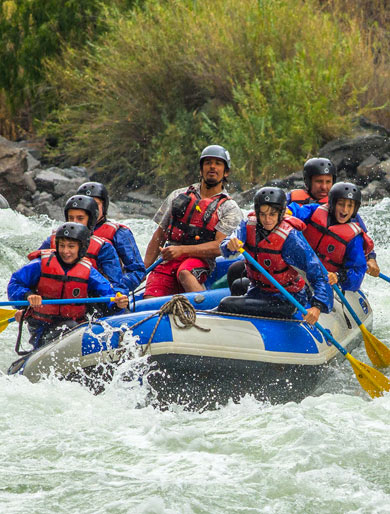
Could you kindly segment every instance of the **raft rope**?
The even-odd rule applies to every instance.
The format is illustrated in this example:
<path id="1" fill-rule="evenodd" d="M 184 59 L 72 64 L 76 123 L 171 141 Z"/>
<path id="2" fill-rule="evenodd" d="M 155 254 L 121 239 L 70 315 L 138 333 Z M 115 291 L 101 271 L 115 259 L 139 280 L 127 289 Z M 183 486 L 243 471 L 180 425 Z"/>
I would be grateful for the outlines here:
<path id="1" fill-rule="evenodd" d="M 149 320 L 158 315 L 158 319 L 154 328 L 148 341 L 141 350 L 141 355 L 144 356 L 150 347 L 160 322 L 164 314 L 173 314 L 173 320 L 177 328 L 182 329 L 191 328 L 192 326 L 204 332 L 208 332 L 212 329 L 203 327 L 196 324 L 196 311 L 194 307 L 187 298 L 178 294 L 172 297 L 169 301 L 162 305 L 159 311 L 153 312 L 148 316 L 128 327 L 126 330 L 132 330 Z M 200 310 L 202 314 L 240 318 L 266 319 L 280 321 L 285 321 L 298 323 L 302 323 L 304 320 L 294 319 L 285 319 L 234 313 L 227 313 L 215 310 Z M 94 324 L 103 324 L 99 322 L 95 321 Z M 177 317 L 181 324 L 180 326 L 178 322 Z"/>
<path id="2" fill-rule="evenodd" d="M 173 314 L 173 320 L 177 328 L 184 329 L 194 327 L 204 332 L 208 332 L 212 329 L 203 327 L 196 324 L 196 311 L 194 307 L 187 298 L 181 295 L 174 295 L 171 299 L 162 306 L 159 311 L 155 312 L 127 328 L 131 330 L 157 315 L 159 316 L 155 326 L 147 343 L 141 350 L 141 355 L 144 356 L 150 347 L 160 322 L 164 314 Z M 202 310 L 201 313 L 210 315 L 240 318 L 240 317 L 245 318 L 264 319 L 302 323 L 304 320 L 294 319 L 285 319 L 251 315 L 243 314 L 226 313 L 214 310 Z M 178 320 L 180 321 L 181 325 L 179 325 Z"/>
<path id="3" fill-rule="evenodd" d="M 15 352 L 20 356 L 24 356 L 30 353 L 32 351 L 30 350 L 26 351 L 20 349 L 21 345 L 21 341 L 23 329 L 23 324 L 25 317 L 26 313 L 28 309 L 23 309 L 23 310 L 19 324 L 18 331 L 18 335 L 16 341 L 15 348 Z"/>
<path id="4" fill-rule="evenodd" d="M 303 323 L 304 321 L 303 319 L 285 318 L 280 318 L 267 316 L 253 315 L 236 313 L 232 313 L 215 310 L 201 310 L 200 312 L 203 314 L 218 316 L 238 318 L 249 318 L 263 320 L 281 321 L 286 322 L 299 323 Z"/>
<path id="5" fill-rule="evenodd" d="M 212 329 L 203 327 L 196 324 L 196 310 L 187 298 L 181 295 L 174 295 L 171 299 L 162 306 L 159 311 L 153 313 L 149 316 L 129 327 L 130 330 L 135 328 L 146 321 L 157 315 L 159 316 L 155 326 L 147 343 L 141 351 L 143 357 L 150 347 L 157 329 L 164 314 L 172 314 L 174 323 L 177 328 L 182 329 L 193 327 L 205 332 L 208 332 Z"/>

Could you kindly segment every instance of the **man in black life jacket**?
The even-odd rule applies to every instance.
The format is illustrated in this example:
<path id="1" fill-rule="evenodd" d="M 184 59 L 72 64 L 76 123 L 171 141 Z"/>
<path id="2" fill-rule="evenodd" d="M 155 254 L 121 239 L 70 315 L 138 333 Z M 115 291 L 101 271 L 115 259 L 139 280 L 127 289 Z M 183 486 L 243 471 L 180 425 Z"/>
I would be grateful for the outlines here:
<path id="1" fill-rule="evenodd" d="M 228 151 L 220 145 L 212 145 L 205 148 L 200 155 L 200 183 L 176 190 L 171 193 L 154 216 L 154 220 L 158 225 L 147 247 L 144 263 L 147 268 L 156 260 L 160 253 L 164 261 L 148 276 L 144 297 L 163 296 L 183 292 L 200 291 L 204 289 L 203 284 L 215 265 L 215 258 L 220 254 L 219 243 L 234 230 L 242 218 L 242 214 L 237 204 L 228 195 L 224 185 L 230 172 L 230 156 Z"/>
<path id="2" fill-rule="evenodd" d="M 305 185 L 305 189 L 297 189 L 293 190 L 287 194 L 287 204 L 294 202 L 299 205 L 304 205 L 316 203 L 323 205 L 328 204 L 328 195 L 330 190 L 336 181 L 336 167 L 329 159 L 320 157 L 312 158 L 305 162 L 303 169 L 303 177 Z M 375 277 L 379 277 L 380 269 L 376 260 L 376 254 L 373 249 L 367 256 L 367 274 Z M 364 231 L 367 232 L 367 229 L 361 217 L 358 214 L 356 220 Z"/>
<path id="3" fill-rule="evenodd" d="M 116 292 L 112 288 L 110 284 L 92 265 L 85 255 L 89 246 L 90 232 L 86 226 L 76 223 L 67 222 L 60 226 L 56 232 L 56 249 L 39 250 L 36 258 L 12 274 L 8 287 L 8 297 L 10 301 L 28 300 L 30 304 L 25 316 L 31 335 L 30 342 L 34 348 L 38 348 L 67 330 L 86 320 L 86 304 L 48 305 L 42 305 L 42 299 L 68 299 L 106 296 L 115 297 Z M 120 309 L 126 308 L 128 301 L 128 296 L 120 296 L 115 298 L 115 305 Z"/>

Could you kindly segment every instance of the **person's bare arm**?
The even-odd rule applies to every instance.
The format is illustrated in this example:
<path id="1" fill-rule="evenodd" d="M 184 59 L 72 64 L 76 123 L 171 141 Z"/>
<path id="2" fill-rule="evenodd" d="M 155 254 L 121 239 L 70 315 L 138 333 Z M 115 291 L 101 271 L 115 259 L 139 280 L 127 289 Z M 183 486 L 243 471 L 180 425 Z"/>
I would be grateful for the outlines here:
<path id="1" fill-rule="evenodd" d="M 145 256 L 144 261 L 145 267 L 147 268 L 153 264 L 157 258 L 160 252 L 160 249 L 164 244 L 166 240 L 166 236 L 162 228 L 158 227 L 153 234 L 151 239 L 147 247 Z"/>
<path id="2" fill-rule="evenodd" d="M 185 255 L 190 257 L 207 258 L 213 258 L 221 255 L 219 245 L 226 236 L 226 235 L 218 231 L 217 230 L 215 240 L 210 242 L 198 244 L 199 245 L 176 245 L 168 246 L 164 248 L 160 248 L 161 253 L 164 260 L 171 260 L 179 257 Z"/>

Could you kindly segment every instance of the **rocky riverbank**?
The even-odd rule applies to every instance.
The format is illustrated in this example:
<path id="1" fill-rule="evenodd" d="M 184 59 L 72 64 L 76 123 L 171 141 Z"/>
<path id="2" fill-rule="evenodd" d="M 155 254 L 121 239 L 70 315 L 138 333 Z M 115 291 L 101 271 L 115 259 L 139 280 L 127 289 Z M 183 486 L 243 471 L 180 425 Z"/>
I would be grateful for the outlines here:
<path id="1" fill-rule="evenodd" d="M 76 193 L 79 186 L 86 181 L 96 180 L 94 172 L 83 167 L 73 166 L 69 168 L 43 167 L 41 163 L 39 144 L 32 142 L 11 142 L 0 136 L 0 193 L 8 200 L 10 207 L 27 216 L 46 214 L 52 219 L 63 220 L 63 208 L 67 199 L 72 195 Z M 152 217 L 154 213 L 161 204 L 161 199 L 150 195 L 146 196 L 138 192 L 126 192 L 119 198 L 110 200 L 109 216 L 118 219 L 132 217 Z"/>
<path id="2" fill-rule="evenodd" d="M 11 207 L 27 216 L 45 214 L 54 219 L 62 220 L 65 201 L 73 194 L 84 181 L 96 180 L 93 170 L 74 166 L 68 168 L 42 167 L 39 144 L 32 142 L 11 142 L 0 136 L 0 192 L 8 201 Z M 338 180 L 347 180 L 357 184 L 362 188 L 363 203 L 376 202 L 386 196 L 390 196 L 390 132 L 384 127 L 372 124 L 364 118 L 360 118 L 354 134 L 350 137 L 333 140 L 319 150 L 318 155 L 332 160 L 336 164 Z M 109 216 L 118 219 L 133 217 L 152 217 L 154 213 L 161 203 L 162 199 L 139 191 L 127 191 L 110 202 Z M 267 185 L 276 185 L 286 190 L 303 187 L 302 170 L 296 172 L 283 178 L 274 177 Z M 265 184 L 258 184 L 249 190 L 232 194 L 241 207 L 249 207 L 256 190 Z"/>

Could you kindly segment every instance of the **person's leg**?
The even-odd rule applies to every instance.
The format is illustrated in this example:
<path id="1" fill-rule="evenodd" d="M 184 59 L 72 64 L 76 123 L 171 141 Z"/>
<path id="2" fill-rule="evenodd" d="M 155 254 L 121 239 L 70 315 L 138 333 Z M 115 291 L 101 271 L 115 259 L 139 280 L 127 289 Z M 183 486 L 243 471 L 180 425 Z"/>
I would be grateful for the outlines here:
<path id="1" fill-rule="evenodd" d="M 189 270 L 181 270 L 179 274 L 178 275 L 178 279 L 180 284 L 186 293 L 187 292 L 193 292 L 204 291 L 205 288 Z"/>
<path id="2" fill-rule="evenodd" d="M 240 296 L 246 294 L 249 286 L 250 282 L 246 275 L 246 269 L 244 261 L 237 261 L 229 266 L 227 274 L 227 279 L 228 283 L 232 296 Z"/>
<path id="3" fill-rule="evenodd" d="M 209 271 L 209 267 L 204 259 L 192 258 L 191 257 L 184 260 L 180 265 L 177 271 L 177 279 L 180 285 L 185 292 L 199 292 L 205 290 L 204 283 L 206 281 Z"/>
<path id="4" fill-rule="evenodd" d="M 65 320 L 58 324 L 57 324 L 44 332 L 41 338 L 40 342 L 40 346 L 46 344 L 59 337 L 63 335 L 70 330 L 80 324 L 74 320 L 70 319 L 69 320 Z"/>
<path id="5" fill-rule="evenodd" d="M 31 317 L 27 322 L 28 329 L 30 334 L 29 342 L 33 347 L 34 350 L 38 348 L 43 345 L 42 341 L 43 333 L 49 328 L 48 324 L 39 322 Z"/>
<path id="6" fill-rule="evenodd" d="M 176 275 L 177 270 L 183 259 L 177 260 L 176 259 L 171 261 L 165 262 L 156 267 L 156 269 L 150 273 L 147 279 L 143 298 L 145 299 L 155 297 L 159 297 L 179 293 L 180 290 Z"/>

